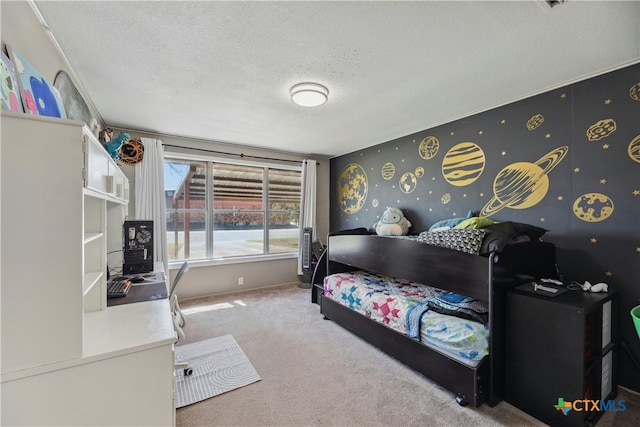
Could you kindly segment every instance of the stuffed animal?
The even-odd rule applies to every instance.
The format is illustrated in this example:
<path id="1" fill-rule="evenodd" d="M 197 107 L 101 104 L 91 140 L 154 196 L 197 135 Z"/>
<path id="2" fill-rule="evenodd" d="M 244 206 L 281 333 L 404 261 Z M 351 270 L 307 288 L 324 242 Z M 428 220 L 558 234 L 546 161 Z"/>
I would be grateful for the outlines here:
<path id="1" fill-rule="evenodd" d="M 109 154 L 114 160 L 118 157 L 121 146 L 126 142 L 130 140 L 130 135 L 127 133 L 120 133 L 116 138 L 109 141 L 105 144 L 105 148 Z"/>
<path id="2" fill-rule="evenodd" d="M 387 207 L 380 220 L 373 225 L 377 235 L 384 236 L 401 236 L 407 234 L 411 224 L 405 217 L 402 211 L 397 208 Z"/>

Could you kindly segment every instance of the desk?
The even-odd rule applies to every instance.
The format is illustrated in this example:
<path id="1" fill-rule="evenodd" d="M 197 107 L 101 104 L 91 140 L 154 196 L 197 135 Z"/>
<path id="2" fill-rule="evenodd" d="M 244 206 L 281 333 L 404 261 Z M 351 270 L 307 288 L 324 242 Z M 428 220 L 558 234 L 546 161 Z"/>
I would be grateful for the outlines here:
<path id="1" fill-rule="evenodd" d="M 84 320 L 83 352 L 81 357 L 2 376 L 2 425 L 50 425 L 175 426 L 174 381 L 174 356 L 173 347 L 176 337 L 171 316 L 169 300 L 165 298 L 115 306 L 86 314 Z M 147 285 L 135 285 L 142 293 L 163 287 L 166 295 L 165 281 Z"/>

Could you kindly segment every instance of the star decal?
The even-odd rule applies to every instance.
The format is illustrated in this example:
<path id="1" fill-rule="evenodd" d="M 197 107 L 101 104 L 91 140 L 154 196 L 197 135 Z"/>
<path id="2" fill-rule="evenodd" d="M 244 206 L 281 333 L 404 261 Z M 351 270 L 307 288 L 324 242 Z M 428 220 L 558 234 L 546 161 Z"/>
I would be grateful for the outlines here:
<path id="1" fill-rule="evenodd" d="M 606 99 L 604 102 L 605 105 L 608 105 L 612 103 L 612 100 L 610 99 Z"/>
<path id="2" fill-rule="evenodd" d="M 547 133 L 545 136 L 546 139 L 550 139 L 551 135 L 550 133 Z"/>
<path id="3" fill-rule="evenodd" d="M 565 98 L 567 97 L 566 93 L 562 93 L 560 96 L 560 98 L 564 99 Z"/>
<path id="4" fill-rule="evenodd" d="M 604 185 L 604 183 L 605 185 L 607 181 L 606 179 L 602 179 L 601 178 L 600 183 Z"/>
<path id="5" fill-rule="evenodd" d="M 563 196 L 561 195 L 557 197 L 558 202 L 559 201 L 562 201 L 563 200 Z"/>
<path id="6" fill-rule="evenodd" d="M 507 123 L 506 122 L 505 118 L 504 120 L 503 118 L 500 123 L 503 124 Z"/>
<path id="7" fill-rule="evenodd" d="M 640 195 L 640 190 L 634 190 L 633 193 L 633 195 L 638 196 L 636 195 Z"/>
<path id="8" fill-rule="evenodd" d="M 613 273 L 609 271 L 605 272 L 605 275 L 608 277 L 612 277 L 613 275 Z"/>
<path id="9" fill-rule="evenodd" d="M 596 238 L 592 238 L 590 239 L 591 243 L 595 244 L 596 242 L 597 244 L 597 240 Z"/>
<path id="10" fill-rule="evenodd" d="M 481 130 L 477 133 L 480 135 L 484 134 L 483 133 L 483 131 Z"/>
<path id="11" fill-rule="evenodd" d="M 607 148 L 608 150 L 610 146 L 608 145 L 610 144 L 603 144 L 602 148 L 606 150 Z"/>
<path id="12" fill-rule="evenodd" d="M 581 172 L 580 171 L 580 168 L 576 167 L 575 169 L 574 167 L 574 172 L 577 173 Z"/>

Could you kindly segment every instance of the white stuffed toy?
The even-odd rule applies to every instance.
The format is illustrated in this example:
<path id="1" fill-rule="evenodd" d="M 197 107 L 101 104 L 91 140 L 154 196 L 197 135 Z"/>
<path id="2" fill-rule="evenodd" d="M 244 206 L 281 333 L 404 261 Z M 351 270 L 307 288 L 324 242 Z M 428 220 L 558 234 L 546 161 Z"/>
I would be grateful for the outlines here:
<path id="1" fill-rule="evenodd" d="M 384 236 L 401 236 L 407 234 L 411 224 L 405 217 L 402 211 L 397 208 L 387 207 L 380 220 L 373 225 L 377 235 Z"/>

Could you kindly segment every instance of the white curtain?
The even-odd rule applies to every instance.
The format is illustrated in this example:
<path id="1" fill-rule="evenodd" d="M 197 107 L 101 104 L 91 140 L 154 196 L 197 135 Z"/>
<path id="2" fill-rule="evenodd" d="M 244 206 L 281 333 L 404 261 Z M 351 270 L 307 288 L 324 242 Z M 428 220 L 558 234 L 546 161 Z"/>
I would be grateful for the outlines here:
<path id="1" fill-rule="evenodd" d="M 164 149 L 160 140 L 148 138 L 141 138 L 144 148 L 144 156 L 142 161 L 135 166 L 135 219 L 142 220 L 154 220 L 154 261 L 163 263 L 165 273 L 168 278 L 168 258 L 166 248 L 166 233 L 164 179 Z"/>
<path id="2" fill-rule="evenodd" d="M 317 164 L 315 160 L 309 160 L 305 159 L 302 163 L 301 204 L 299 224 L 300 224 L 300 240 L 298 259 L 298 275 L 302 275 L 302 237 L 303 229 L 307 227 L 311 227 L 313 231 L 312 240 L 314 239 L 316 230 L 316 193 L 317 171 Z"/>

